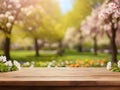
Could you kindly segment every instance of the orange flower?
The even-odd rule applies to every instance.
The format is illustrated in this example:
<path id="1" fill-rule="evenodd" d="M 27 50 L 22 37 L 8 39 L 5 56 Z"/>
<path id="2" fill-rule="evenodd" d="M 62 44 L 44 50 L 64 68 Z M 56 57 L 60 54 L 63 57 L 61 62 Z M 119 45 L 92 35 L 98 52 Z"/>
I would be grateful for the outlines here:
<path id="1" fill-rule="evenodd" d="M 78 63 L 73 66 L 78 67 L 80 66 L 80 65 Z"/>
<path id="2" fill-rule="evenodd" d="M 89 67 L 90 65 L 89 64 L 85 64 L 85 67 Z"/>
<path id="3" fill-rule="evenodd" d="M 100 61 L 104 63 L 107 61 L 104 59 L 102 60 Z"/>
<path id="4" fill-rule="evenodd" d="M 74 64 L 71 64 L 70 67 L 74 67 Z"/>
<path id="5" fill-rule="evenodd" d="M 92 65 L 94 64 L 94 60 L 90 60 L 89 64 Z"/>
<path id="6" fill-rule="evenodd" d="M 85 63 L 82 61 L 84 60 L 81 60 L 77 62 L 79 63 L 77 64 L 81 64 L 80 65 Z"/>
<path id="7" fill-rule="evenodd" d="M 100 65 L 103 65 L 101 66 L 105 65 L 105 61 L 102 60 L 100 63 Z"/>

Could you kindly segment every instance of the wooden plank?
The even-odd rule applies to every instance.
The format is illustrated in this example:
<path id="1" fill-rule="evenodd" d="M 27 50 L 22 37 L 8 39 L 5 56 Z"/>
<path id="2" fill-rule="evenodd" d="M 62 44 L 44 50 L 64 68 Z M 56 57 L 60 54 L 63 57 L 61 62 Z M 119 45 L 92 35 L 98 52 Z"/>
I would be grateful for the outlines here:
<path id="1" fill-rule="evenodd" d="M 0 73 L 0 84 L 1 88 L 4 86 L 37 86 L 35 87 L 41 86 L 45 86 L 45 87 L 49 86 L 56 87 L 56 86 L 61 87 L 59 86 L 66 87 L 72 87 L 70 86 L 77 87 L 86 87 L 84 86 L 91 87 L 104 87 L 104 85 L 107 89 L 107 86 L 114 87 L 120 87 L 120 73 L 115 72 L 111 72 L 107 70 L 104 68 L 24 68 L 19 71 L 3 73 Z M 4 89 L 0 89 L 0 90 L 4 90 Z"/>
<path id="2" fill-rule="evenodd" d="M 12 87 L 8 86 L 10 87 L 0 87 L 0 90 L 120 90 L 120 87 L 110 87 L 112 86 L 104 87 L 59 87 L 57 86 L 51 87 L 50 86 L 44 87 L 35 86 L 37 87 L 32 86 L 28 87 L 19 86 L 21 87 L 18 86 Z"/>

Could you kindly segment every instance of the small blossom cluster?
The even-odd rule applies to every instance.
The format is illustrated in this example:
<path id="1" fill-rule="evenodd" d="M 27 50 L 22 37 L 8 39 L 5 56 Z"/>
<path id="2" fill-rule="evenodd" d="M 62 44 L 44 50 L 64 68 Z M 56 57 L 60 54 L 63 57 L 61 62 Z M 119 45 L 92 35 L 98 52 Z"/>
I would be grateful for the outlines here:
<path id="1" fill-rule="evenodd" d="M 6 27 L 9 28 L 12 26 L 12 23 L 14 20 L 15 19 L 13 15 L 12 16 L 10 12 L 6 12 L 5 14 L 0 14 L 0 17 L 1 21 L 3 21 L 7 19 L 9 21 L 6 23 Z M 1 23 L 2 23 L 3 22 L 1 22 Z"/>
<path id="2" fill-rule="evenodd" d="M 93 10 L 90 16 L 89 16 L 82 22 L 81 27 L 82 32 L 86 35 L 91 35 L 93 37 L 100 31 L 99 28 L 100 24 L 98 18 L 98 14 L 99 8 L 95 8 L 97 9 L 93 9 Z"/>
<path id="3" fill-rule="evenodd" d="M 100 25 L 100 30 L 103 30 L 108 33 L 111 38 L 112 31 L 111 33 L 112 28 L 116 29 L 119 28 L 120 16 L 120 0 L 106 0 L 105 4 L 104 2 L 103 4 L 100 8 L 99 16 L 98 17 Z M 118 34 L 117 36 L 119 36 Z"/>
<path id="4" fill-rule="evenodd" d="M 112 68 L 112 64 L 113 63 L 109 62 L 108 61 L 106 69 L 111 70 Z"/>
<path id="5" fill-rule="evenodd" d="M 22 62 L 21 65 L 23 67 L 28 67 L 33 68 L 35 64 L 35 62 L 33 61 L 31 62 Z"/>
<path id="6" fill-rule="evenodd" d="M 101 8 L 100 15 L 99 13 L 99 18 L 104 21 L 105 20 L 109 19 L 111 15 L 113 19 L 119 18 L 120 16 L 120 0 L 112 0 L 108 2 L 107 2 L 104 4 L 103 5 Z"/>
<path id="7" fill-rule="evenodd" d="M 110 70 L 116 72 L 120 72 L 120 59 L 117 63 L 117 64 L 112 65 L 112 62 L 108 62 L 106 68 L 108 70 Z"/>
<path id="8" fill-rule="evenodd" d="M 2 26 L 5 25 L 8 29 L 12 27 L 12 24 L 15 20 L 15 15 L 16 15 L 18 10 L 21 6 L 20 2 L 18 1 L 20 0 L 4 0 L 1 4 L 0 2 L 1 7 L 0 5 L 1 10 L 0 15 L 0 25 L 3 25 L 1 26 L 0 27 L 3 28 Z"/>
<path id="9" fill-rule="evenodd" d="M 0 56 L 0 72 L 1 72 L 13 71 L 20 70 L 21 66 L 20 68 L 20 63 L 17 61 L 15 60 L 13 61 L 9 60 L 8 62 L 5 56 Z"/>

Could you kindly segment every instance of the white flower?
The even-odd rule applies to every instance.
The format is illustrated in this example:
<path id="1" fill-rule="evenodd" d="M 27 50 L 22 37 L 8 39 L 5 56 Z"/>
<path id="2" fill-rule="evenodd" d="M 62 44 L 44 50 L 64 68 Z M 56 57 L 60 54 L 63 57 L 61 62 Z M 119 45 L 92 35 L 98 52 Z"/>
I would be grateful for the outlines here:
<path id="1" fill-rule="evenodd" d="M 22 65 L 25 66 L 29 66 L 31 64 L 28 62 L 26 62 Z"/>
<path id="2" fill-rule="evenodd" d="M 7 28 L 9 28 L 13 25 L 12 24 L 8 22 L 6 25 Z"/>
<path id="3" fill-rule="evenodd" d="M 119 69 L 120 67 L 120 61 L 119 59 L 118 64 L 117 62 Z"/>
<path id="4" fill-rule="evenodd" d="M 107 63 L 107 68 L 108 70 L 112 69 L 112 63 L 110 62 Z"/>
<path id="5" fill-rule="evenodd" d="M 4 19 L 5 17 L 5 15 L 4 14 L 0 14 L 0 19 Z"/>
<path id="6" fill-rule="evenodd" d="M 50 62 L 47 67 L 50 68 L 52 66 L 52 62 Z"/>
<path id="7" fill-rule="evenodd" d="M 5 56 L 0 56 L 0 62 L 6 62 L 7 61 Z"/>
<path id="8" fill-rule="evenodd" d="M 11 15 L 11 12 L 7 11 L 5 14 L 5 16 L 6 18 Z"/>
<path id="9" fill-rule="evenodd" d="M 5 65 L 11 67 L 13 66 L 11 65 L 13 65 L 11 61 L 7 61 L 6 63 L 5 61 Z"/>
<path id="10" fill-rule="evenodd" d="M 108 62 L 107 65 L 112 66 L 112 63 L 110 62 Z"/>
<path id="11" fill-rule="evenodd" d="M 35 67 L 34 66 L 33 63 L 30 67 L 31 68 Z"/>
<path id="12" fill-rule="evenodd" d="M 20 64 L 18 61 L 14 60 L 13 63 L 18 69 L 19 71 L 21 69 Z"/>
<path id="13" fill-rule="evenodd" d="M 14 16 L 8 16 L 8 18 L 9 22 L 15 21 L 13 20 L 15 19 Z"/>

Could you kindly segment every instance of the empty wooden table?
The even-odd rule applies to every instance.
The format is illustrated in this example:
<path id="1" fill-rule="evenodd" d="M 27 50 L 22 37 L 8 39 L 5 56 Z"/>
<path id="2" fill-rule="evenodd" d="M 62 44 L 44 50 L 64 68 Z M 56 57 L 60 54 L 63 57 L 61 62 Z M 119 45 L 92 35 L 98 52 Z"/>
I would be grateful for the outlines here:
<path id="1" fill-rule="evenodd" d="M 3 73 L 0 73 L 0 90 L 120 90 L 120 73 L 115 72 L 111 72 L 107 70 L 104 68 L 23 68 L 19 71 Z"/>

